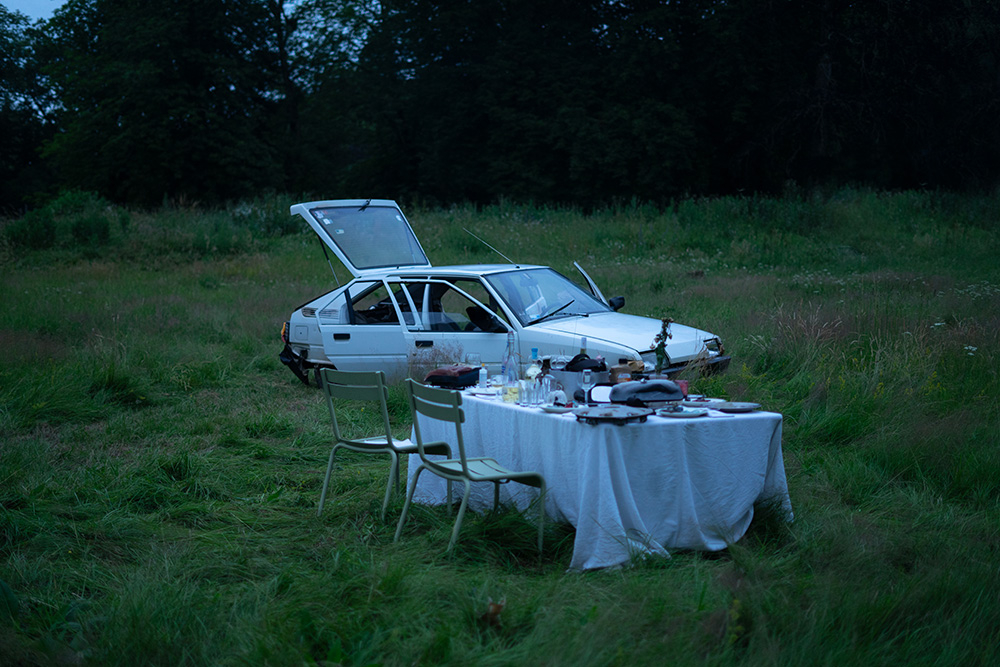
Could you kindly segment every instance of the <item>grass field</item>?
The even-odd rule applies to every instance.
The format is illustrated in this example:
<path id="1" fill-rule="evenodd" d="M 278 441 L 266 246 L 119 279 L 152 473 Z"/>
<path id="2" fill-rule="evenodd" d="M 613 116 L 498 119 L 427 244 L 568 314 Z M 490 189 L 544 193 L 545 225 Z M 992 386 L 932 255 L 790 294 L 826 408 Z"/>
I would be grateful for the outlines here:
<path id="1" fill-rule="evenodd" d="M 0 665 L 609 664 L 996 664 L 1000 657 L 1000 261 L 1000 197 L 845 190 L 821 196 L 689 200 L 665 210 L 630 203 L 591 213 L 504 204 L 486 208 L 404 209 L 435 264 L 495 261 L 462 227 L 471 229 L 519 261 L 549 264 L 569 275 L 578 259 L 607 293 L 627 296 L 625 311 L 702 326 L 722 336 L 734 361 L 726 374 L 692 382 L 709 395 L 755 401 L 783 414 L 785 463 L 796 520 L 788 525 L 761 507 L 747 536 L 722 554 L 679 553 L 622 570 L 569 574 L 572 528 L 550 525 L 541 564 L 534 550 L 534 526 L 517 512 L 469 517 L 453 557 L 443 556 L 451 524 L 443 511 L 417 508 L 400 543 L 392 543 L 395 522 L 378 520 L 388 460 L 344 453 L 322 519 L 314 516 L 328 450 L 327 416 L 319 391 L 303 386 L 277 361 L 279 327 L 294 307 L 333 286 L 319 243 L 286 215 L 289 199 L 271 198 L 223 211 L 173 207 L 153 212 L 126 211 L 74 192 L 24 219 L 0 221 L 0 636 Z M 404 396 L 393 386 L 391 414 L 401 436 L 410 430 Z M 481 621 L 490 599 L 507 599 L 499 626 Z M 376 429 L 370 411 L 354 410 L 352 425 L 359 433 Z"/>

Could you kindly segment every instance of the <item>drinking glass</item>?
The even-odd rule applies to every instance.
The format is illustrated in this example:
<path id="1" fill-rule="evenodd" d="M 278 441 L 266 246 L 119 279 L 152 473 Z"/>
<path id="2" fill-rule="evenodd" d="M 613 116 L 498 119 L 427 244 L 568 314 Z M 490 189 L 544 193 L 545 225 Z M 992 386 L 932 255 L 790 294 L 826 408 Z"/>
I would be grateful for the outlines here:
<path id="1" fill-rule="evenodd" d="M 590 391 L 595 385 L 591 369 L 583 369 L 581 373 L 580 385 L 584 392 L 584 404 L 590 406 Z"/>
<path id="2" fill-rule="evenodd" d="M 688 398 L 689 382 L 688 380 L 677 380 L 676 383 L 681 391 L 682 395 L 685 400 Z"/>
<path id="3" fill-rule="evenodd" d="M 539 403 L 549 403 L 549 397 L 554 389 L 553 380 L 551 376 L 547 375 L 543 377 L 539 391 Z"/>
<path id="4" fill-rule="evenodd" d="M 542 382 L 537 379 L 531 382 L 531 407 L 538 407 L 542 402 Z"/>
<path id="5" fill-rule="evenodd" d="M 526 407 L 531 405 L 531 391 L 533 382 L 529 380 L 518 380 L 518 397 L 517 401 L 518 405 L 524 406 Z"/>

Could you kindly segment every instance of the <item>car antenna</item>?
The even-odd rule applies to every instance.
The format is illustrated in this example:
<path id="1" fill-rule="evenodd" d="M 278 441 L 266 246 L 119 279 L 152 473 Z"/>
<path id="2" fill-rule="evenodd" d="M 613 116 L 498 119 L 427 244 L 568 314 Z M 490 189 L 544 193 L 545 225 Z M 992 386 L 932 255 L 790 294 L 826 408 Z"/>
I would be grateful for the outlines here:
<path id="1" fill-rule="evenodd" d="M 471 235 L 503 258 L 509 263 L 518 266 L 512 260 L 488 243 L 483 239 L 467 229 L 463 227 L 463 231 Z"/>

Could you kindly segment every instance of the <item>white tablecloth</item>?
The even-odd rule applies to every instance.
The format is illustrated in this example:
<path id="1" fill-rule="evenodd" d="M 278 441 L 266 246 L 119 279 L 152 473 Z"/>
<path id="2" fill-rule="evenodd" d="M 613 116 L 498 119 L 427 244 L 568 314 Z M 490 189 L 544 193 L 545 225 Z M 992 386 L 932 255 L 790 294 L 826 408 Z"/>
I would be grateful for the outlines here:
<path id="1" fill-rule="evenodd" d="M 750 524 L 756 501 L 778 500 L 790 520 L 792 516 L 781 449 L 782 415 L 768 412 L 687 419 L 652 416 L 644 423 L 590 425 L 576 420 L 572 414 L 554 415 L 534 409 L 468 395 L 463 397 L 466 421 L 462 428 L 468 457 L 490 456 L 512 470 L 540 472 L 549 486 L 545 504 L 547 516 L 577 527 L 571 569 L 589 569 L 623 565 L 639 552 L 666 553 L 666 549 L 720 550 L 742 537 Z M 413 499 L 424 504 L 443 504 L 446 494 L 445 480 L 425 471 Z M 501 486 L 501 501 L 525 508 L 536 498 L 539 490 L 512 482 Z M 443 440 L 451 443 L 456 457 L 454 426 L 420 416 L 424 441 Z M 469 507 L 482 510 L 492 507 L 493 484 L 473 484 Z M 411 477 L 419 463 L 419 457 L 411 454 L 408 467 Z"/>

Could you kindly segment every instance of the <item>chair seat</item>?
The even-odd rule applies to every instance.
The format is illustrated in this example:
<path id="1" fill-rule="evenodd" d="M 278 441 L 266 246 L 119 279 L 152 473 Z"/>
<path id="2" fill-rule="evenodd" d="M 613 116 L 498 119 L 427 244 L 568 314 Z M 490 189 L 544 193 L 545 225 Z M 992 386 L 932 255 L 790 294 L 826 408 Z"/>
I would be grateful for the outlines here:
<path id="1" fill-rule="evenodd" d="M 383 451 L 389 449 L 385 436 L 375 436 L 367 438 L 340 442 L 339 446 L 360 451 Z M 392 447 L 398 454 L 416 454 L 418 450 L 417 444 L 408 439 L 394 439 L 392 441 Z M 450 456 L 450 448 L 447 443 L 433 443 L 425 446 L 425 451 L 431 454 Z"/>
<path id="2" fill-rule="evenodd" d="M 512 479 L 534 486 L 539 486 L 539 484 L 531 484 L 530 480 L 534 478 L 541 481 L 541 475 L 537 473 L 513 471 L 503 466 L 493 458 L 483 457 L 466 459 L 468 473 L 471 481 L 498 481 Z M 434 466 L 445 470 L 457 480 L 463 479 L 461 460 L 456 459 L 448 459 L 439 461 L 433 461 Z"/>

